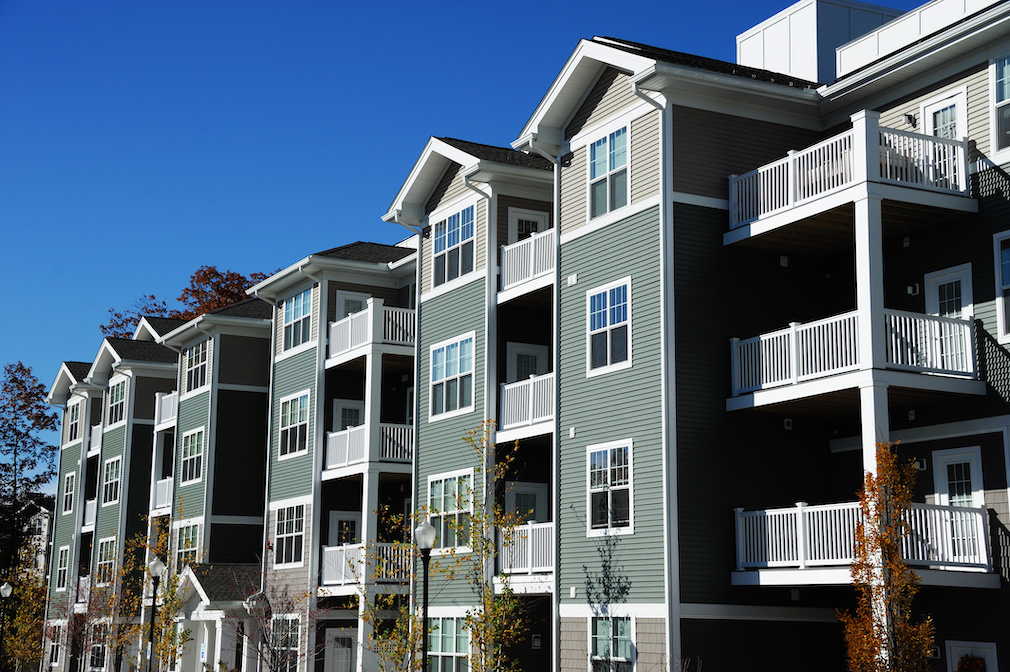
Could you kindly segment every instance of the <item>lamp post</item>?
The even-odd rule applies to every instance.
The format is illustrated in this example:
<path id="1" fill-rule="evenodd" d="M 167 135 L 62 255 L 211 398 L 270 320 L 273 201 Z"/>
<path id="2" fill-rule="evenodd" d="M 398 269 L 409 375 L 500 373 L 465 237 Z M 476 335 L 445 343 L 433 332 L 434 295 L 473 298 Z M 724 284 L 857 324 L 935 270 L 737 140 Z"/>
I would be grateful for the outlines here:
<path id="1" fill-rule="evenodd" d="M 152 596 L 151 613 L 149 627 L 149 645 L 147 665 L 147 672 L 151 672 L 154 655 L 154 627 L 157 605 L 157 593 L 161 577 L 167 567 L 156 554 L 148 563 L 148 568 L 152 578 L 153 585 Z"/>
<path id="2" fill-rule="evenodd" d="M 435 528 L 428 522 L 424 521 L 415 528 L 415 539 L 421 554 L 423 566 L 423 602 L 422 613 L 423 617 L 422 642 L 422 672 L 428 672 L 428 603 L 429 569 L 430 557 L 436 534 Z"/>
<path id="3" fill-rule="evenodd" d="M 6 642 L 6 629 L 8 618 L 7 600 L 11 595 L 13 591 L 13 587 L 10 583 L 5 581 L 0 587 L 0 598 L 3 598 L 4 606 L 3 610 L 2 627 L 0 630 L 0 635 Z M 5 662 L 4 669 L 6 669 L 6 659 Z"/>

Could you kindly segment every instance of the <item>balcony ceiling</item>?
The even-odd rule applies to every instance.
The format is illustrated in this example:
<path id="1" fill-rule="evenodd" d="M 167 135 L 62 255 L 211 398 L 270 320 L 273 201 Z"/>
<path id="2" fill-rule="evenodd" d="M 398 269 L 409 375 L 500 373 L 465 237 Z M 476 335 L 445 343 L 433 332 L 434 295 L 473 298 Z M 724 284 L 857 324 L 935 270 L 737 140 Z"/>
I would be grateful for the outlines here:
<path id="1" fill-rule="evenodd" d="M 779 414 L 786 413 L 795 416 L 804 416 L 830 418 L 858 418 L 860 410 L 859 389 L 854 387 L 829 393 L 795 399 L 776 404 L 760 405 L 741 412 L 770 412 Z M 888 405 L 892 408 L 917 408 L 921 409 L 947 402 L 951 399 L 950 392 L 918 389 L 894 386 L 889 386 L 888 391 Z"/>

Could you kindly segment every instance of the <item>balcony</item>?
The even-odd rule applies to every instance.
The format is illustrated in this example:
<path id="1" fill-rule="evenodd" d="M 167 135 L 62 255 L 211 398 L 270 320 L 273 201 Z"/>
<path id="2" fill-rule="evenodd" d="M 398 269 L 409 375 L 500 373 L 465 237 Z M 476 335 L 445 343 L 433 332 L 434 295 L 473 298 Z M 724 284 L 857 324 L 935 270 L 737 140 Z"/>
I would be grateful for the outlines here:
<path id="1" fill-rule="evenodd" d="M 412 547 L 408 545 L 386 543 L 360 544 L 337 546 L 323 546 L 322 551 L 322 572 L 321 585 L 326 586 L 357 585 L 365 581 L 369 583 L 383 583 L 407 581 L 410 577 Z"/>
<path id="2" fill-rule="evenodd" d="M 538 376 L 532 376 L 526 380 L 501 385 L 501 403 L 499 428 L 503 431 L 526 427 L 553 420 L 555 403 L 555 376 L 553 372 Z"/>
<path id="3" fill-rule="evenodd" d="M 874 182 L 929 191 L 943 195 L 963 197 L 968 195 L 967 141 L 955 141 L 877 126 L 877 113 L 854 115 L 852 129 L 744 174 L 729 176 L 729 202 L 730 230 L 792 210 L 801 210 L 804 205 L 843 191 L 862 182 Z M 830 203 L 828 208 L 840 204 Z"/>
<path id="4" fill-rule="evenodd" d="M 416 334 L 416 319 L 414 309 L 384 307 L 382 299 L 371 298 L 364 310 L 350 315 L 329 325 L 329 359 L 345 355 L 362 346 L 373 344 L 387 344 L 413 347 Z"/>
<path id="5" fill-rule="evenodd" d="M 156 481 L 154 491 L 154 496 L 152 504 L 152 509 L 159 509 L 171 507 L 173 502 L 173 479 L 172 477 Z"/>
<path id="6" fill-rule="evenodd" d="M 156 430 L 159 429 L 164 425 L 173 425 L 176 420 L 178 409 L 178 403 L 179 395 L 178 390 L 170 393 L 155 393 L 155 424 Z"/>
<path id="7" fill-rule="evenodd" d="M 81 576 L 77 579 L 76 590 L 74 598 L 74 609 L 75 613 L 80 613 L 86 611 L 90 596 L 90 575 L 85 576 Z"/>
<path id="8" fill-rule="evenodd" d="M 84 513 L 82 527 L 93 527 L 96 519 L 97 505 L 97 499 L 93 499 L 84 501 Z"/>
<path id="9" fill-rule="evenodd" d="M 368 447 L 370 434 L 368 425 L 361 425 L 337 432 L 328 432 L 327 437 L 324 469 L 333 469 L 370 461 L 376 458 L 370 454 Z M 412 459 L 413 427 L 409 425 L 389 424 L 384 423 L 379 425 L 379 443 L 378 460 L 391 462 L 410 463 Z"/>
<path id="10" fill-rule="evenodd" d="M 555 267 L 555 232 L 553 228 L 534 234 L 523 240 L 501 248 L 501 291 L 505 293 L 538 279 L 545 278 L 542 282 L 528 288 L 534 289 L 550 283 Z"/>
<path id="11" fill-rule="evenodd" d="M 793 323 L 787 328 L 748 339 L 731 339 L 731 368 L 733 396 L 835 375 L 864 368 L 858 346 L 859 318 L 856 310 L 844 314 L 805 324 Z M 974 326 L 972 321 L 889 310 L 884 310 L 885 328 L 881 334 L 885 339 L 887 368 L 911 372 L 941 374 L 971 379 L 977 378 Z"/>
<path id="12" fill-rule="evenodd" d="M 94 453 L 101 450 L 103 433 L 103 424 L 91 425 L 89 446 L 88 453 Z"/>
<path id="13" fill-rule="evenodd" d="M 509 528 L 499 536 L 498 547 L 499 569 L 502 574 L 525 574 L 550 573 L 554 571 L 554 522 L 530 523 Z"/>
<path id="14" fill-rule="evenodd" d="M 855 530 L 862 517 L 858 502 L 812 506 L 800 501 L 795 507 L 752 511 L 736 510 L 736 569 L 732 583 L 739 585 L 780 585 L 845 584 L 850 582 L 849 567 L 853 561 Z M 964 585 L 969 582 L 980 587 L 999 584 L 999 576 L 992 573 L 986 509 L 913 503 L 905 516 L 911 530 L 902 543 L 902 555 L 907 563 L 925 572 L 924 582 L 933 585 Z M 967 578 L 954 576 L 952 572 L 974 573 Z"/>

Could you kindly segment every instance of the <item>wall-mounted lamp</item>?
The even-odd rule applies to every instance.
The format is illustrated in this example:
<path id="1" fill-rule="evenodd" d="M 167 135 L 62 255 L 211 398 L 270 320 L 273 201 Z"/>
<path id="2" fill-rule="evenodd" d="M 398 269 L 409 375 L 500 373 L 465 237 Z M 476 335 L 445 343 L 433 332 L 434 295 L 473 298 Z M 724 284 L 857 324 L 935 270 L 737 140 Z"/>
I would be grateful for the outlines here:
<path id="1" fill-rule="evenodd" d="M 919 471 L 927 471 L 927 463 L 925 458 L 916 458 L 913 463 L 916 470 Z"/>
<path id="2" fill-rule="evenodd" d="M 915 114 L 911 113 L 906 113 L 902 116 L 904 116 L 905 123 L 909 125 L 914 128 L 917 126 L 917 120 Z"/>
<path id="3" fill-rule="evenodd" d="M 906 291 L 909 296 L 918 296 L 920 292 L 919 283 L 914 283 L 907 286 Z"/>
<path id="4" fill-rule="evenodd" d="M 421 232 L 424 239 L 429 239 L 431 235 L 432 226 L 428 225 L 423 228 Z"/>

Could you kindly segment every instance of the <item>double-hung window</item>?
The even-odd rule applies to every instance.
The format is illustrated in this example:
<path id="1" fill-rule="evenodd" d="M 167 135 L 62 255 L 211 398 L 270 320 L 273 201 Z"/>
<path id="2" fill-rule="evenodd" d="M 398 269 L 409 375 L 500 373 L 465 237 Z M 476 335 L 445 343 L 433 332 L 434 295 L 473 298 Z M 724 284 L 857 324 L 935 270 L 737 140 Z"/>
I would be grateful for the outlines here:
<path id="1" fill-rule="evenodd" d="M 604 444 L 589 446 L 587 450 L 589 529 L 590 534 L 604 534 L 610 531 L 622 533 L 632 532 L 633 520 L 632 473 L 632 441 L 628 440 Z"/>
<path id="2" fill-rule="evenodd" d="M 587 352 L 588 372 L 599 372 L 631 366 L 631 278 L 626 278 L 612 284 L 590 290 L 587 294 Z"/>
<path id="3" fill-rule="evenodd" d="M 72 513 L 73 509 L 76 484 L 76 473 L 69 473 L 65 475 L 63 498 L 63 507 L 62 512 L 65 514 Z"/>
<path id="4" fill-rule="evenodd" d="M 271 623 L 271 651 L 273 659 L 269 669 L 279 672 L 298 672 L 298 658 L 300 631 L 300 620 L 298 615 L 279 615 L 273 617 Z"/>
<path id="5" fill-rule="evenodd" d="M 589 184 L 590 218 L 596 217 L 624 206 L 628 204 L 628 133 L 626 126 L 605 135 L 589 145 Z"/>
<path id="6" fill-rule="evenodd" d="M 469 646 L 469 633 L 465 626 L 466 620 L 461 617 L 434 617 L 430 619 L 431 629 L 428 635 L 428 644 L 427 649 L 429 653 L 428 669 L 443 672 L 466 672 L 470 669 L 468 664 Z"/>
<path id="7" fill-rule="evenodd" d="M 107 425 L 112 425 L 124 420 L 125 416 L 126 400 L 126 381 L 121 381 L 110 386 L 108 393 L 108 402 Z"/>
<path id="8" fill-rule="evenodd" d="M 77 403 L 68 407 L 67 412 L 67 443 L 77 440 L 80 434 L 80 412 L 81 404 Z"/>
<path id="9" fill-rule="evenodd" d="M 433 271 L 433 286 L 436 287 L 473 271 L 474 267 L 474 243 L 475 233 L 474 220 L 475 206 L 471 205 L 434 224 Z"/>
<path id="10" fill-rule="evenodd" d="M 96 567 L 96 580 L 98 584 L 106 584 L 112 581 L 114 575 L 116 548 L 116 537 L 99 540 L 98 553 Z"/>
<path id="11" fill-rule="evenodd" d="M 305 392 L 293 397 L 281 401 L 280 412 L 279 455 L 283 456 L 307 451 L 308 410 L 309 400 L 309 393 Z"/>
<path id="12" fill-rule="evenodd" d="M 592 617 L 590 636 L 591 640 L 590 645 L 592 665 L 592 672 L 631 672 L 634 668 L 634 657 L 631 617 Z"/>
<path id="13" fill-rule="evenodd" d="M 202 475 L 202 463 L 204 443 L 204 431 L 200 429 L 185 434 L 182 441 L 181 468 L 181 481 L 179 485 L 183 485 L 200 480 Z"/>
<path id="14" fill-rule="evenodd" d="M 309 341 L 311 333 L 311 307 L 312 287 L 283 302 L 283 317 L 284 321 L 283 338 L 283 351 L 293 348 Z"/>
<path id="15" fill-rule="evenodd" d="M 121 474 L 121 458 L 117 457 L 106 461 L 104 464 L 103 481 L 103 496 L 102 501 L 103 505 L 119 502 Z"/>
<path id="16" fill-rule="evenodd" d="M 195 346 L 188 348 L 184 351 L 186 377 L 186 392 L 192 391 L 204 386 L 207 382 L 208 341 L 205 340 Z"/>
<path id="17" fill-rule="evenodd" d="M 472 468 L 464 471 L 433 476 L 428 479 L 430 522 L 436 531 L 435 548 L 448 548 L 468 545 L 473 498 L 473 475 Z"/>
<path id="18" fill-rule="evenodd" d="M 994 234 L 995 278 L 995 283 L 998 336 L 1000 343 L 1010 342 L 1010 230 Z"/>
<path id="19" fill-rule="evenodd" d="M 49 645 L 49 664 L 53 667 L 58 666 L 60 662 L 60 652 L 62 644 L 63 628 L 62 624 L 57 624 L 52 626 L 50 634 Z"/>
<path id="20" fill-rule="evenodd" d="M 431 349 L 431 415 L 435 416 L 456 411 L 472 410 L 473 402 L 474 337 L 472 333 L 463 337 L 434 345 Z"/>
<path id="21" fill-rule="evenodd" d="M 302 563 L 304 524 L 304 504 L 281 508 L 277 510 L 275 544 L 275 565 Z"/>
<path id="22" fill-rule="evenodd" d="M 1010 148 L 1010 54 L 996 59 L 995 64 L 993 102 L 994 106 L 993 114 L 994 152 Z"/>
<path id="23" fill-rule="evenodd" d="M 67 586 L 69 565 L 70 550 L 69 546 L 59 547 L 57 567 L 56 590 L 65 590 Z"/>
<path id="24" fill-rule="evenodd" d="M 188 565 L 196 563 L 198 558 L 199 536 L 199 524 L 191 524 L 178 528 L 177 537 L 177 567 L 180 572 Z"/>
<path id="25" fill-rule="evenodd" d="M 89 668 L 90 672 L 104 672 L 106 663 L 106 642 L 108 635 L 108 626 L 104 624 L 97 624 L 93 627 L 89 661 Z"/>

